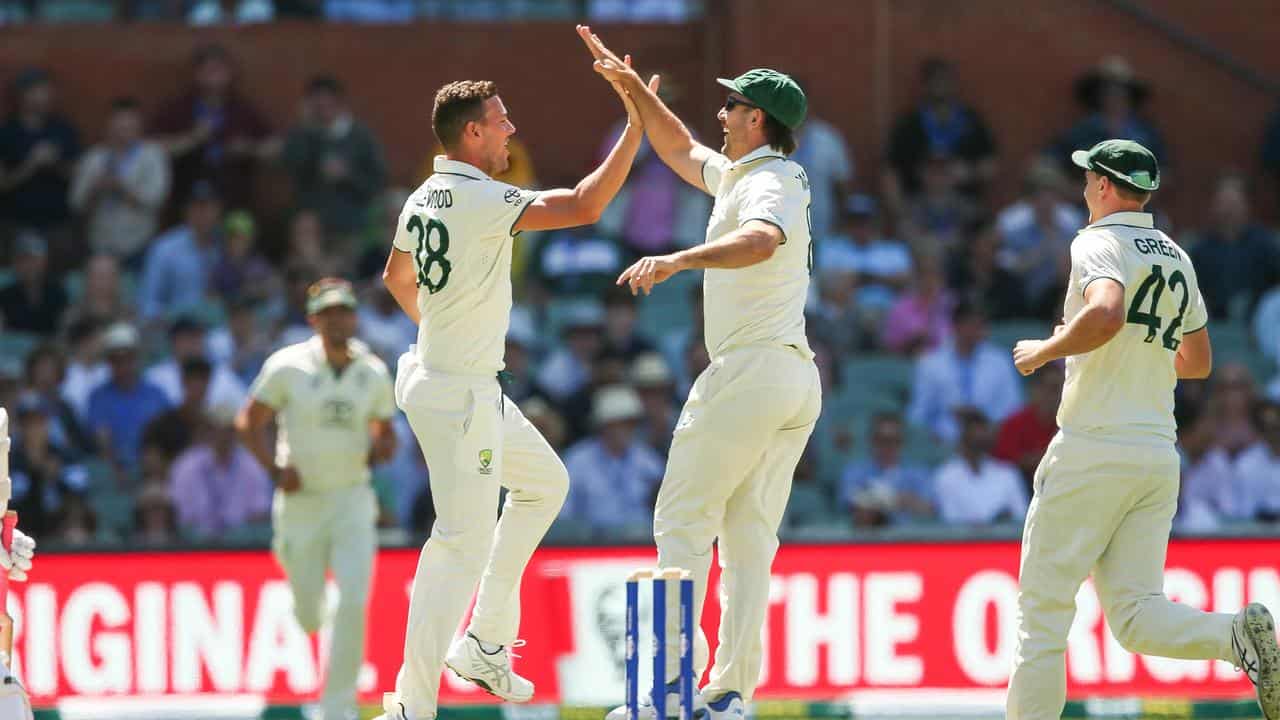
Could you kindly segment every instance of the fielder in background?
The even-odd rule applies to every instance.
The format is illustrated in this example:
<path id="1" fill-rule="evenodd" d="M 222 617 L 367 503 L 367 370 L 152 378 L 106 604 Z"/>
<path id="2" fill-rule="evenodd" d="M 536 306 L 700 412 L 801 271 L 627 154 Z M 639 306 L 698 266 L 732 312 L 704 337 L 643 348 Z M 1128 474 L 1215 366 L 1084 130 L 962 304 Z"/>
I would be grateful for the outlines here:
<path id="1" fill-rule="evenodd" d="M 508 167 L 508 140 L 517 131 L 492 81 L 460 81 L 447 84 L 436 93 L 431 127 L 447 153 L 434 159 L 434 172 L 405 202 L 384 274 L 385 285 L 407 315 L 419 325 L 418 341 L 399 359 L 395 397 L 418 439 L 428 465 L 436 519 L 417 566 L 409 608 L 403 661 L 394 692 L 384 695 L 385 719 L 420 720 L 436 717 L 440 677 L 444 666 L 505 700 L 524 703 L 533 697 L 533 684 L 513 671 L 509 655 L 519 628 L 521 578 L 528 561 L 563 505 L 569 482 L 565 467 L 541 434 L 502 391 L 499 380 L 512 301 L 511 278 L 512 240 L 516 233 L 593 224 L 624 183 L 642 137 L 639 117 L 626 95 L 617 88 L 628 113 L 628 126 L 605 161 L 573 188 L 530 192 L 492 179 Z M 464 635 L 453 638 L 479 583 L 472 617 Z M 499 520 L 496 515 L 500 486 L 509 491 Z"/>
<path id="2" fill-rule="evenodd" d="M 715 661 L 701 696 L 713 718 L 742 717 L 759 680 L 763 651 L 761 635 L 768 605 L 771 566 L 778 547 L 777 531 L 790 493 L 793 474 L 821 411 L 821 392 L 818 371 L 806 338 L 803 314 L 813 256 L 809 225 L 810 183 L 803 168 L 786 157 L 796 149 L 794 134 L 804 120 L 808 103 L 801 88 L 788 76 L 770 69 L 753 69 L 732 80 L 717 80 L 729 93 L 717 116 L 725 134 L 720 153 L 695 142 L 682 122 L 667 108 L 637 74 L 583 27 L 579 32 L 596 59 L 595 69 L 634 97 L 654 150 L 681 178 L 716 198 L 703 245 L 672 254 L 642 258 L 622 273 L 617 283 L 648 294 L 653 286 L 684 270 L 704 269 L 705 341 L 711 362 L 694 383 L 675 429 L 666 471 L 656 500 L 654 530 L 659 566 L 689 569 L 695 579 L 695 616 L 700 619 L 714 543 L 718 537 L 724 599 Z M 676 676 L 679 637 L 672 624 L 667 633 L 667 677 Z M 700 630 L 696 635 L 695 672 L 700 678 L 710 651 Z M 667 714 L 677 707 L 678 687 L 668 684 Z M 642 718 L 656 716 L 652 697 L 641 709 Z M 610 713 L 610 718 L 625 716 L 625 706 Z"/>
<path id="3" fill-rule="evenodd" d="M 396 441 L 391 422 L 395 409 L 391 379 L 385 365 L 369 348 L 353 338 L 356 328 L 356 296 L 348 281 L 326 277 L 309 287 L 306 309 L 316 335 L 309 340 L 283 348 L 268 358 L 250 390 L 250 398 L 235 420 L 240 439 L 270 473 L 276 488 L 272 511 L 274 553 L 292 588 L 295 618 L 306 632 L 316 632 L 324 622 L 326 572 L 332 570 L 340 593 L 332 623 L 332 643 L 321 705 L 324 720 L 349 720 L 356 711 L 356 684 L 365 649 L 366 607 L 376 549 L 377 502 L 370 481 L 370 466 L 391 458 Z M 271 453 L 263 430 L 274 418 L 277 432 L 275 452 Z"/>
<path id="4" fill-rule="evenodd" d="M 0 718 L 7 720 L 32 720 L 32 710 L 27 694 L 19 681 L 11 672 L 14 631 L 13 619 L 8 615 L 4 601 L 7 597 L 7 593 L 0 593 Z M 25 581 L 32 566 L 35 544 L 33 539 L 14 528 L 9 548 L 0 547 L 0 572 L 5 573 L 5 580 L 0 580 L 0 584 L 7 586 L 7 580 Z M 9 472 L 9 454 L 11 443 L 9 435 L 9 417 L 6 409 L 0 407 L 0 518 L 6 513 L 12 494 L 12 483 Z"/>
<path id="5" fill-rule="evenodd" d="M 1023 535 L 1018 598 L 1018 639 L 1007 699 L 1008 720 L 1058 720 L 1066 700 L 1065 650 L 1079 586 L 1091 573 L 1109 626 L 1122 647 L 1134 653 L 1184 659 L 1222 659 L 1244 669 L 1257 688 L 1258 701 L 1268 720 L 1280 720 L 1280 656 L 1271 614 L 1255 602 L 1236 614 L 1203 612 L 1163 595 L 1165 556 L 1179 492 L 1179 457 L 1175 449 L 1174 390 L 1179 379 L 1206 379 L 1213 365 L 1207 311 L 1189 255 L 1153 225 L 1153 216 L 1143 210 L 1161 182 L 1156 157 L 1144 146 L 1128 140 L 1108 140 L 1070 156 L 1085 172 L 1084 196 L 1091 222 L 1072 241 L 1070 277 L 1062 324 L 1050 339 L 1019 341 L 1012 352 L 1017 369 L 1026 376 L 1053 360 L 1066 357 L 1066 376 L 1057 421 L 1060 428 L 1038 466 Z"/>

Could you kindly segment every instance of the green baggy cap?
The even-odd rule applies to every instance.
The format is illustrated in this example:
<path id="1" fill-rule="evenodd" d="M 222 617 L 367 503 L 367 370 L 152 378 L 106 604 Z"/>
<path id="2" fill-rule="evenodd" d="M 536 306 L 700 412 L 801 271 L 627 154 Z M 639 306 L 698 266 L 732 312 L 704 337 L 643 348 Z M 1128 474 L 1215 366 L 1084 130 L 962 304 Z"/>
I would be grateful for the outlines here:
<path id="1" fill-rule="evenodd" d="M 1072 153 L 1071 158 L 1074 164 L 1080 167 L 1106 176 L 1114 181 L 1141 192 L 1151 192 L 1158 189 L 1160 183 L 1158 163 L 1152 152 L 1139 143 L 1130 140 L 1112 139 L 1100 142 L 1088 150 L 1077 150 Z"/>
<path id="2" fill-rule="evenodd" d="M 739 93 L 787 127 L 794 130 L 801 125 L 807 112 L 807 98 L 798 84 L 789 76 L 774 70 L 765 68 L 757 68 L 748 71 L 733 79 L 717 78 L 717 83 Z"/>

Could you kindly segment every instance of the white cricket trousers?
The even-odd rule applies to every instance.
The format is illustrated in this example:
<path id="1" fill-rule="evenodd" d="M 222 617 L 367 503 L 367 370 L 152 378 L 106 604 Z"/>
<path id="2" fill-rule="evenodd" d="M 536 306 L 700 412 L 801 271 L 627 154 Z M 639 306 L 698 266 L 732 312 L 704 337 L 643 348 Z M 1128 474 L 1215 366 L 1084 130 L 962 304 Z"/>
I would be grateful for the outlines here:
<path id="1" fill-rule="evenodd" d="M 1017 641 L 1007 699 L 1007 720 L 1059 720 L 1066 701 L 1065 649 L 1079 587 L 1091 572 L 1108 625 L 1118 642 L 1132 653 L 1183 659 L 1231 659 L 1231 614 L 1204 612 L 1169 600 L 1162 592 L 1167 546 L 1179 490 L 1179 459 L 1172 445 L 1150 446 L 1106 441 L 1060 431 L 1050 444 L 1034 477 L 1034 491 L 1023 533 L 1018 600 Z"/>
<path id="2" fill-rule="evenodd" d="M 529 559 L 560 510 L 567 494 L 569 479 L 565 467 L 545 439 L 502 392 L 496 378 L 453 375 L 423 368 L 413 348 L 399 360 L 396 382 L 396 402 L 405 413 L 425 456 L 436 517 L 433 530 L 421 553 L 414 578 L 405 637 L 404 661 L 397 678 L 397 693 L 412 718 L 430 718 L 436 715 L 440 677 L 448 648 L 479 584 L 475 605 L 467 631 L 486 642 L 508 645 L 517 639 L 520 614 L 520 582 Z M 508 488 L 505 504 L 498 520 L 499 487 Z"/>
<path id="3" fill-rule="evenodd" d="M 345 718 L 356 707 L 358 674 L 364 657 L 366 630 L 366 612 L 376 548 L 377 501 L 372 488 L 365 484 L 323 492 L 301 492 L 286 494 L 277 489 L 273 503 L 273 551 L 284 572 L 292 590 L 295 618 L 307 633 L 317 632 L 325 621 L 326 595 L 325 588 L 326 572 L 331 568 L 339 591 L 338 603 L 332 618 L 332 633 L 325 685 L 320 699 L 325 720 Z"/>
<path id="4" fill-rule="evenodd" d="M 699 623 L 705 600 L 713 543 L 718 536 L 723 601 L 716 658 L 704 693 L 711 699 L 733 690 L 750 700 L 759 678 L 763 650 L 761 633 L 767 610 L 771 566 L 778 547 L 777 532 L 790 492 L 794 472 L 821 411 L 821 390 L 817 368 L 808 354 L 791 346 L 761 344 L 738 347 L 716 357 L 695 381 L 678 421 L 655 510 L 654 530 L 660 567 L 676 567 L 692 571 L 695 583 L 695 623 Z M 669 683 L 678 677 L 679 648 L 677 582 L 668 587 L 667 678 Z M 695 637 L 695 672 L 700 678 L 707 665 L 709 649 L 701 629 Z"/>

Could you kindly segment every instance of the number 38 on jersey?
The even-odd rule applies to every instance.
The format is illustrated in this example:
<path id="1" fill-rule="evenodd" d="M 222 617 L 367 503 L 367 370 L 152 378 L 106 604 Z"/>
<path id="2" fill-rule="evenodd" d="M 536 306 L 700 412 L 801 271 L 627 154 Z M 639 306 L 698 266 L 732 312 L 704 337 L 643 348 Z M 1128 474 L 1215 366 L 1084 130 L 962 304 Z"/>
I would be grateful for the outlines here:
<path id="1" fill-rule="evenodd" d="M 437 219 L 430 218 L 425 221 L 419 215 L 412 215 L 408 221 L 405 229 L 416 236 L 416 248 L 413 253 L 414 262 L 417 269 L 417 287 L 426 287 L 431 295 L 445 288 L 448 282 L 452 267 L 447 257 L 449 246 L 449 233 L 444 224 Z"/>

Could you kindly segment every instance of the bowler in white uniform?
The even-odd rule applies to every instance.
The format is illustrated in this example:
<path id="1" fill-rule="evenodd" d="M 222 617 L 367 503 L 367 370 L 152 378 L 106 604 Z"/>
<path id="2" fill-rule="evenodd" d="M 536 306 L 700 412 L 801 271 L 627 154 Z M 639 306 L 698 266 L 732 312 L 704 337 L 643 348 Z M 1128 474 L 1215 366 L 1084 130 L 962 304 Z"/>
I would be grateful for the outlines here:
<path id="1" fill-rule="evenodd" d="M 761 635 L 768 605 L 771 566 L 778 547 L 777 532 L 790 492 L 794 472 L 821 411 L 819 374 L 806 338 L 803 311 L 809 285 L 813 251 L 809 225 L 810 184 L 803 168 L 787 158 L 796 148 L 793 134 L 803 121 L 808 103 L 802 90 L 790 77 L 771 69 L 753 69 L 732 80 L 718 80 L 729 92 L 718 117 L 725 136 L 720 153 L 695 142 L 684 125 L 634 72 L 586 29 L 580 31 L 602 76 L 625 87 L 635 99 L 654 150 L 684 180 L 715 198 L 704 244 L 672 254 L 642 258 L 622 273 L 618 282 L 647 295 L 653 286 L 684 270 L 704 269 L 705 342 L 711 363 L 696 379 L 678 420 L 655 510 L 654 530 L 659 566 L 692 570 L 695 582 L 695 619 L 701 616 L 714 543 L 718 537 L 724 599 L 715 661 L 701 696 L 713 718 L 742 716 L 760 676 L 763 649 Z M 667 634 L 668 713 L 677 713 L 679 634 L 673 612 Z M 695 675 L 700 677 L 709 659 L 708 644 L 700 631 L 695 641 Z M 610 717 L 626 714 L 620 707 Z M 652 703 L 643 706 L 653 716 Z"/>
<path id="2" fill-rule="evenodd" d="M 508 141 L 516 130 L 492 81 L 462 81 L 446 84 L 436 94 L 431 127 L 447 153 L 434 159 L 434 172 L 405 202 L 383 277 L 390 293 L 419 328 L 417 342 L 399 359 L 395 397 L 418 439 L 428 466 L 436 521 L 416 567 L 405 634 L 404 659 L 393 693 L 384 694 L 384 719 L 421 720 L 436 717 L 440 674 L 445 667 L 506 701 L 525 702 L 533 697 L 533 684 L 513 671 L 509 655 L 520 625 L 520 580 L 530 557 L 559 512 L 570 482 L 560 458 L 499 385 L 512 300 L 511 274 L 512 238 L 522 230 L 546 230 L 594 223 L 625 181 L 642 135 L 638 117 L 624 93 L 630 123 L 605 161 L 573 188 L 530 192 L 492 179 L 508 167 Z M 463 636 L 454 635 L 474 595 L 476 604 Z M 509 491 L 499 520 L 496 507 L 502 486 Z"/>
<path id="3" fill-rule="evenodd" d="M 1144 146 L 1128 140 L 1108 140 L 1072 154 L 1072 160 L 1086 171 L 1084 195 L 1091 221 L 1072 242 L 1070 277 L 1062 324 L 1048 340 L 1021 340 L 1012 351 L 1017 368 L 1024 376 L 1059 358 L 1066 358 L 1066 378 L 1057 419 L 1059 428 L 1034 475 L 1034 495 L 1025 520 L 1019 581 L 1017 644 L 1007 698 L 1008 720 L 1058 720 L 1066 700 L 1065 650 L 1079 586 L 1091 573 L 1108 623 L 1119 643 L 1133 653 L 1185 659 L 1222 659 L 1244 669 L 1257 687 L 1259 704 L 1268 720 L 1280 720 L 1280 660 L 1272 617 L 1265 607 L 1254 602 L 1235 615 L 1205 612 L 1168 600 L 1163 591 L 1166 550 L 1179 492 L 1179 457 L 1175 450 L 1174 389 L 1179 378 L 1207 378 L 1213 366 L 1207 312 L 1189 255 L 1155 226 L 1144 208 L 1161 180 L 1156 159 Z"/>

